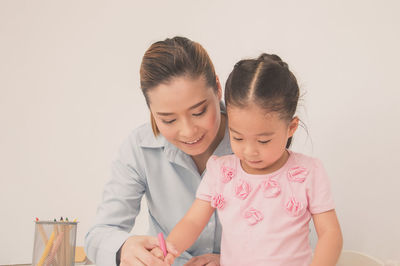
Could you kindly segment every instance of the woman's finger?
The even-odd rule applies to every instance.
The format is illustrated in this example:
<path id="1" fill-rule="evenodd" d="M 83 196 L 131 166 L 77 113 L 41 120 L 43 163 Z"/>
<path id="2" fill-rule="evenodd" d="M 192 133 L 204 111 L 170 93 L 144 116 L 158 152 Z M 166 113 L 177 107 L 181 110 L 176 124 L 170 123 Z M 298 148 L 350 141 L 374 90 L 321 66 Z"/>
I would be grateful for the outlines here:
<path id="1" fill-rule="evenodd" d="M 198 256 L 191 259 L 184 265 L 187 266 L 202 266 L 206 265 L 209 266 L 214 265 L 219 266 L 220 264 L 220 255 L 218 254 L 205 254 Z"/>
<path id="2" fill-rule="evenodd" d="M 149 251 L 145 249 L 139 249 L 141 250 L 137 250 L 136 258 L 146 265 L 151 266 L 164 266 L 167 264 L 162 260 L 164 259 L 160 259 L 153 254 Z"/>
<path id="3" fill-rule="evenodd" d="M 162 260 L 164 259 L 163 251 L 158 247 L 156 247 L 152 249 L 151 252 L 154 256 Z"/>
<path id="4" fill-rule="evenodd" d="M 134 258 L 132 260 L 132 266 L 147 266 L 139 260 L 140 259 Z"/>

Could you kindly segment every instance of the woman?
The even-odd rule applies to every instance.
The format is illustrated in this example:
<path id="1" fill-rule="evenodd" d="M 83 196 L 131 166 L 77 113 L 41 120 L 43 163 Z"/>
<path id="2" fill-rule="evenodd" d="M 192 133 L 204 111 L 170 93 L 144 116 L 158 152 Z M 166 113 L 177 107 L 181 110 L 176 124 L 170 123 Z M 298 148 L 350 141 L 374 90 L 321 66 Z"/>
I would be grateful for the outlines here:
<path id="1" fill-rule="evenodd" d="M 224 109 L 220 103 L 222 95 L 221 86 L 209 56 L 201 45 L 183 37 L 176 37 L 152 44 L 143 57 L 140 72 L 141 87 L 151 114 L 151 122 L 134 130 L 122 146 L 117 160 L 113 163 L 111 180 L 105 186 L 103 198 L 97 212 L 96 222 L 85 237 L 85 246 L 88 257 L 98 265 L 112 265 L 116 263 L 122 265 L 166 265 L 163 261 L 149 251 L 157 244 L 157 239 L 153 236 L 160 232 L 168 235 L 176 223 L 182 218 L 193 202 L 197 188 L 204 173 L 207 160 L 212 154 L 220 156 L 231 153 Z M 221 230 L 218 218 L 214 214 L 195 244 L 174 261 L 176 265 L 219 265 L 220 236 Z M 139 212 L 142 195 L 146 195 L 149 217 L 150 236 L 137 236 L 129 234 Z"/>

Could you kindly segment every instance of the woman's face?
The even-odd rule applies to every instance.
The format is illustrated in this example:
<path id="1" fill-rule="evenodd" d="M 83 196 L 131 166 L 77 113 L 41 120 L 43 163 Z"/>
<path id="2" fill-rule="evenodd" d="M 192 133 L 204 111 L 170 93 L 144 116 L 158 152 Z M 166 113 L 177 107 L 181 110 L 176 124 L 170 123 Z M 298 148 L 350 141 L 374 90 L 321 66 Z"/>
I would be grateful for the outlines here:
<path id="1" fill-rule="evenodd" d="M 158 128 L 160 132 L 166 139 L 184 152 L 192 156 L 199 155 L 205 152 L 210 147 L 216 136 L 219 128 L 221 117 L 219 104 L 221 97 L 221 88 L 218 81 L 218 93 L 216 93 L 212 87 L 208 87 L 204 78 L 202 77 L 195 79 L 185 76 L 177 77 L 165 84 L 161 84 L 149 91 L 148 95 L 150 110 L 156 122 Z"/>

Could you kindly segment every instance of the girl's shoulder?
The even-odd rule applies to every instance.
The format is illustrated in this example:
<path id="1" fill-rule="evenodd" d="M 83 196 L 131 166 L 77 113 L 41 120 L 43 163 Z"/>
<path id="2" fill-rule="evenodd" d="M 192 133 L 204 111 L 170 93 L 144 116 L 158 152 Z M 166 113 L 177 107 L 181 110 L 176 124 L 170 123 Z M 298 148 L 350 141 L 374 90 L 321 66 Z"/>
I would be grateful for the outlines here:
<path id="1" fill-rule="evenodd" d="M 315 157 L 311 156 L 301 153 L 290 151 L 289 150 L 291 158 L 290 161 L 290 166 L 291 168 L 295 168 L 299 167 L 300 168 L 304 168 L 310 171 L 312 171 L 318 168 L 323 168 L 323 164 L 322 164 L 321 160 Z"/>
<path id="2" fill-rule="evenodd" d="M 208 166 L 220 166 L 218 167 L 224 166 L 229 167 L 233 167 L 235 166 L 238 159 L 234 154 L 228 154 L 230 155 L 225 155 L 221 156 L 213 155 L 209 158 L 207 165 Z"/>

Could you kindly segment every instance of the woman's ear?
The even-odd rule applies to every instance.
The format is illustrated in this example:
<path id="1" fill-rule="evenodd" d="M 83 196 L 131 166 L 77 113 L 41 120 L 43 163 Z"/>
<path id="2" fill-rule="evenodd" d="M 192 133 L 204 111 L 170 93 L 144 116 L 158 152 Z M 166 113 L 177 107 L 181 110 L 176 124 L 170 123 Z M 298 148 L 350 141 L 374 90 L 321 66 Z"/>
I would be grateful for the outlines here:
<path id="1" fill-rule="evenodd" d="M 289 138 L 290 137 L 292 137 L 297 129 L 299 124 L 299 119 L 296 115 L 291 121 L 289 124 L 288 131 Z"/>
<path id="2" fill-rule="evenodd" d="M 217 75 L 216 77 L 217 93 L 219 101 L 221 101 L 222 97 L 222 87 L 220 83 L 219 78 Z"/>

